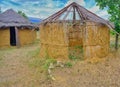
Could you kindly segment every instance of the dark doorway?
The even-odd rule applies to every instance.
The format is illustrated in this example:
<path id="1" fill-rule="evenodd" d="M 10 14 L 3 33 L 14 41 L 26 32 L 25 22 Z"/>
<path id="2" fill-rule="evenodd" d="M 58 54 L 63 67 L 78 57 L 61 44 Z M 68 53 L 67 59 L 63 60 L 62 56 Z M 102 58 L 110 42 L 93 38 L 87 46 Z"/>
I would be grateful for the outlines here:
<path id="1" fill-rule="evenodd" d="M 10 45 L 12 46 L 16 46 L 16 38 L 15 27 L 10 27 Z"/>

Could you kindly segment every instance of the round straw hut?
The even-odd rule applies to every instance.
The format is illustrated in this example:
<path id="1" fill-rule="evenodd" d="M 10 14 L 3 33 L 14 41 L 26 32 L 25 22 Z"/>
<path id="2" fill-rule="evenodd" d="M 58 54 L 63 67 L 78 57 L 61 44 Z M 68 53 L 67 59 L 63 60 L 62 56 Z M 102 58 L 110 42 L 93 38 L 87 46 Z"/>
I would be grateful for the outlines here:
<path id="1" fill-rule="evenodd" d="M 73 48 L 79 48 L 83 50 L 83 54 L 84 58 L 88 58 L 99 57 L 99 58 L 107 56 L 109 52 L 109 45 L 110 37 L 109 32 L 110 28 L 112 28 L 111 24 L 110 24 L 105 20 L 101 18 L 95 14 L 91 12 L 74 2 L 72 3 L 56 13 L 44 20 L 40 25 L 40 30 L 41 28 L 40 35 L 40 39 L 41 51 L 40 53 L 41 57 L 45 57 L 46 55 L 53 58 L 60 59 L 67 59 L 72 56 L 72 54 L 81 55 L 82 55 L 79 51 L 76 53 L 75 53 L 76 51 L 71 54 L 71 52 L 71 51 L 76 50 Z"/>
<path id="2" fill-rule="evenodd" d="M 0 47 L 11 46 L 19 46 L 29 44 L 34 42 L 36 38 L 36 35 L 35 26 L 31 23 L 25 18 L 20 15 L 13 10 L 11 9 L 10 9 L 6 11 L 1 14 L 0 15 Z"/>

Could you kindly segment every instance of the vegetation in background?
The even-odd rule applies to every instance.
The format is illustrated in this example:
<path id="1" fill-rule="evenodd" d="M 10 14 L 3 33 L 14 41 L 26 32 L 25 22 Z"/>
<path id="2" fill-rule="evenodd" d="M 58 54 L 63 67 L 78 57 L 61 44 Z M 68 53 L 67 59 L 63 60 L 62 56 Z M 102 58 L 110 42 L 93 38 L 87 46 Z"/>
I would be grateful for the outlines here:
<path id="1" fill-rule="evenodd" d="M 27 15 L 23 12 L 22 11 L 18 11 L 18 15 L 19 14 L 25 18 L 28 19 Z"/>
<path id="2" fill-rule="evenodd" d="M 110 35 L 114 36 L 116 33 L 112 30 L 110 30 Z"/>
<path id="3" fill-rule="evenodd" d="M 108 13 L 109 15 L 110 13 L 110 21 L 113 22 L 114 22 L 115 28 L 115 29 L 119 34 L 120 32 L 120 0 L 94 0 L 96 1 L 98 6 L 100 6 L 101 9 L 104 9 L 106 7 L 108 10 L 107 9 Z M 120 35 L 116 34 L 115 47 L 116 51 L 118 48 L 118 40 L 119 36 Z"/>

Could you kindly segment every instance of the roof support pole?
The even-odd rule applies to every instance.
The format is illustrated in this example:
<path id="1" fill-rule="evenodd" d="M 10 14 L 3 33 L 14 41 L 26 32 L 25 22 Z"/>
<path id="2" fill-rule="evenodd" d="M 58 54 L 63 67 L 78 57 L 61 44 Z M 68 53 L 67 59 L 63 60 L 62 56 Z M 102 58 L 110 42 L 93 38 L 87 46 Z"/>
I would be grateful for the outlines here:
<path id="1" fill-rule="evenodd" d="M 66 11 L 72 4 L 71 4 L 67 6 L 61 10 L 47 18 L 48 19 L 43 20 L 43 22 L 47 21 L 51 21 L 51 19 L 55 19 L 53 18 L 57 17 Z"/>
<path id="2" fill-rule="evenodd" d="M 15 27 L 16 39 L 16 46 L 19 47 L 20 47 L 20 45 L 19 36 L 18 29 L 19 28 Z"/>
<path id="3" fill-rule="evenodd" d="M 73 23 L 75 23 L 76 19 L 75 7 L 74 5 L 73 7 Z"/>
<path id="4" fill-rule="evenodd" d="M 72 8 L 72 6 L 71 6 L 64 17 L 63 19 L 64 21 L 70 12 Z"/>
<path id="5" fill-rule="evenodd" d="M 76 7 L 77 12 L 79 15 L 80 20 L 82 20 L 83 22 L 84 19 L 78 8 Z"/>

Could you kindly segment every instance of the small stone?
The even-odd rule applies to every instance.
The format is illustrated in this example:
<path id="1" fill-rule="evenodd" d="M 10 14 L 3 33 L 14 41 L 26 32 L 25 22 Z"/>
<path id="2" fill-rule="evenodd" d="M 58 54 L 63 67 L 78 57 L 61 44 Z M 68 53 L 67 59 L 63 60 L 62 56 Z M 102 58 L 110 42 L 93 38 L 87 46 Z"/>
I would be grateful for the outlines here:
<path id="1" fill-rule="evenodd" d="M 59 66 L 63 68 L 65 66 L 62 64 Z"/>
<path id="2" fill-rule="evenodd" d="M 53 76 L 51 79 L 55 81 L 56 80 Z"/>
<path id="3" fill-rule="evenodd" d="M 51 74 L 51 70 L 49 69 L 48 68 L 48 73 Z"/>
<path id="4" fill-rule="evenodd" d="M 57 61 L 57 62 L 56 66 L 59 67 L 64 67 L 64 65 L 61 61 Z"/>
<path id="5" fill-rule="evenodd" d="M 60 63 L 62 62 L 58 61 L 57 60 L 57 64 L 55 65 L 60 66 Z"/>
<path id="6" fill-rule="evenodd" d="M 49 68 L 49 69 L 53 69 L 54 67 L 53 63 L 50 63 Z"/>
<path id="7" fill-rule="evenodd" d="M 50 78 L 55 81 L 56 79 L 51 75 L 50 74 Z"/>

